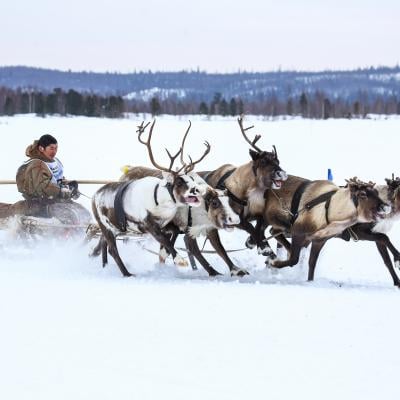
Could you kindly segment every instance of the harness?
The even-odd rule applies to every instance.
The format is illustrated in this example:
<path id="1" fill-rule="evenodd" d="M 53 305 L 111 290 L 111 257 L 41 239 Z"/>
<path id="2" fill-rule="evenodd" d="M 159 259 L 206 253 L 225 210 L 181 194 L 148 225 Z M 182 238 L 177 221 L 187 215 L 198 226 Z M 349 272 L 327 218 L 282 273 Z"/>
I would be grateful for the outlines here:
<path id="1" fill-rule="evenodd" d="M 247 200 L 243 200 L 234 195 L 230 190 L 226 188 L 225 183 L 226 179 L 230 177 L 236 169 L 235 167 L 234 169 L 227 171 L 218 181 L 216 185 L 216 189 L 225 190 L 226 190 L 228 197 L 232 199 L 235 202 L 241 205 L 241 206 L 245 206 L 249 205 Z"/>
<path id="2" fill-rule="evenodd" d="M 176 203 L 176 200 L 173 193 L 173 189 L 174 185 L 168 182 L 165 186 L 167 189 L 173 202 Z M 157 184 L 154 189 L 154 193 L 153 195 L 156 206 L 160 205 L 159 204 L 158 199 L 158 190 L 160 185 L 158 184 Z"/>
<path id="3" fill-rule="evenodd" d="M 127 181 L 118 187 L 114 201 L 114 209 L 116 221 L 116 227 L 122 232 L 127 232 L 127 223 L 128 219 L 123 208 L 122 199 L 123 201 L 123 196 L 125 192 L 131 181 Z M 173 184 L 168 183 L 165 185 L 172 199 L 176 204 L 176 200 L 173 194 Z M 158 198 L 158 190 L 160 185 L 158 183 L 154 189 L 154 201 L 157 207 L 159 205 Z"/>
<path id="4" fill-rule="evenodd" d="M 123 196 L 127 188 L 131 182 L 132 181 L 127 181 L 118 187 L 118 188 L 114 201 L 114 209 L 116 221 L 116 227 L 122 232 L 126 232 L 127 230 L 127 219 L 123 206 L 122 202 Z"/>
<path id="5" fill-rule="evenodd" d="M 188 206 L 188 224 L 186 230 L 185 230 L 187 234 L 189 232 L 189 228 L 191 228 L 193 223 L 192 218 L 192 207 L 190 206 Z"/>
<path id="6" fill-rule="evenodd" d="M 307 180 L 303 182 L 296 190 L 292 199 L 291 206 L 291 225 L 293 225 L 298 216 L 301 211 L 305 210 L 309 211 L 316 206 L 322 203 L 325 203 L 325 215 L 327 226 L 330 222 L 328 216 L 330 203 L 332 196 L 336 193 L 338 189 L 335 189 L 328 192 L 322 194 L 311 200 L 305 204 L 302 210 L 299 210 L 299 205 L 303 194 L 306 189 L 312 182 Z"/>

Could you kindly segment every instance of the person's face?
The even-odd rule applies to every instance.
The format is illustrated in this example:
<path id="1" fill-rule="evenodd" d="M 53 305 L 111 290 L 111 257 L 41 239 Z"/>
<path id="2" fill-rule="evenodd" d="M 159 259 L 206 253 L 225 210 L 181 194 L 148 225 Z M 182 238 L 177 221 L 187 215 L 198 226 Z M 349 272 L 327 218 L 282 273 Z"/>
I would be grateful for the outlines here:
<path id="1" fill-rule="evenodd" d="M 54 159 L 54 158 L 56 155 L 58 149 L 58 145 L 56 144 L 51 144 L 45 147 L 40 146 L 38 147 L 40 152 L 47 158 L 50 159 Z"/>

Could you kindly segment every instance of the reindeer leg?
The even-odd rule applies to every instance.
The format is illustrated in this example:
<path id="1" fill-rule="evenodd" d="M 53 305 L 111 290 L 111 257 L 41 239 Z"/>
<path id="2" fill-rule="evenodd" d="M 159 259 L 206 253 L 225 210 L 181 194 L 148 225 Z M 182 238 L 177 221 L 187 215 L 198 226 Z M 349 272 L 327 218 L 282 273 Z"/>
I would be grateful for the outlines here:
<path id="1" fill-rule="evenodd" d="M 89 255 L 91 257 L 98 257 L 100 255 L 102 247 L 102 242 L 103 236 L 101 236 L 97 244 Z"/>
<path id="2" fill-rule="evenodd" d="M 102 251 L 102 261 L 103 269 L 108 263 L 108 259 L 107 252 L 108 248 L 107 241 L 103 239 L 102 244 L 101 253 Z"/>
<path id="3" fill-rule="evenodd" d="M 250 222 L 245 220 L 240 220 L 242 221 L 238 224 L 238 228 L 244 230 L 250 234 L 250 238 L 246 239 L 246 247 L 250 248 L 254 248 L 254 242 L 261 251 L 259 253 L 272 259 L 276 258 L 275 254 L 269 245 L 268 241 L 266 241 L 262 228 L 263 224 L 257 221 L 256 228 Z"/>
<path id="4" fill-rule="evenodd" d="M 259 217 L 258 216 L 257 221 L 255 228 L 257 234 L 259 246 L 258 247 L 258 253 L 266 257 L 270 260 L 272 260 L 276 258 L 277 257 L 270 246 L 265 236 L 265 229 L 266 229 L 268 225 L 265 221 L 263 217 Z"/>
<path id="5" fill-rule="evenodd" d="M 283 233 L 275 237 L 276 241 L 277 239 L 278 245 L 279 247 L 283 247 L 287 250 L 286 251 L 290 252 L 291 244 L 287 239 Z"/>
<path id="6" fill-rule="evenodd" d="M 104 248 L 108 248 L 108 250 L 110 254 L 113 258 L 117 264 L 122 274 L 126 277 L 135 276 L 135 275 L 129 272 L 126 268 L 122 260 L 119 255 L 116 242 L 116 239 L 113 233 L 109 230 L 105 228 L 101 228 L 105 239 L 105 247 L 104 244 L 102 248 L 103 256 L 103 264 L 104 262 Z"/>
<path id="7" fill-rule="evenodd" d="M 396 258 L 398 258 L 399 254 L 397 250 L 393 245 L 387 235 L 377 232 L 372 232 L 370 228 L 371 227 L 363 228 L 360 224 L 357 228 L 356 233 L 360 240 L 374 241 L 383 260 L 390 273 L 392 278 L 395 285 L 400 287 L 400 281 L 396 274 L 388 252 L 388 248 L 391 251 L 395 258 L 395 262 L 397 262 Z"/>
<path id="8" fill-rule="evenodd" d="M 400 268 L 400 253 L 397 249 L 392 243 L 389 238 L 388 236 L 387 238 L 387 242 L 385 242 L 385 243 L 387 247 L 393 255 L 395 263 L 395 265 L 399 270 Z"/>
<path id="9" fill-rule="evenodd" d="M 327 240 L 328 239 L 323 239 L 325 240 L 312 241 L 312 245 L 310 255 L 309 262 L 308 281 L 313 281 L 314 279 L 315 268 L 319 254 L 322 248 L 325 244 Z"/>
<path id="10" fill-rule="evenodd" d="M 217 253 L 225 262 L 228 266 L 230 270 L 231 275 L 234 276 L 243 276 L 248 274 L 248 272 L 234 265 L 227 253 L 220 240 L 219 234 L 217 229 L 213 229 L 208 232 L 207 236 L 210 241 L 211 245 L 213 246 Z"/>
<path id="11" fill-rule="evenodd" d="M 197 270 L 198 269 L 196 263 L 194 252 L 194 249 L 192 244 L 191 239 L 197 244 L 197 243 L 196 239 L 192 239 L 189 235 L 185 233 L 184 237 L 184 241 L 190 263 L 193 270 Z"/>
<path id="12" fill-rule="evenodd" d="M 301 249 L 304 245 L 305 241 L 305 239 L 304 235 L 294 235 L 292 239 L 292 241 L 290 255 L 289 259 L 285 260 L 273 260 L 270 265 L 276 268 L 281 268 L 289 266 L 293 266 L 297 264 L 298 263 Z"/>
<path id="13" fill-rule="evenodd" d="M 392 277 L 394 285 L 398 287 L 400 287 L 400 281 L 394 270 L 386 245 L 382 243 L 377 241 L 376 245 L 381 256 Z"/>
<path id="14" fill-rule="evenodd" d="M 159 258 L 159 262 L 164 264 L 167 258 L 170 254 L 166 248 L 161 243 L 160 245 Z M 177 238 L 179 234 L 180 233 L 178 228 L 176 227 L 174 228 L 172 228 L 172 230 L 171 234 L 169 238 L 170 243 L 174 246 Z"/>
<path id="15" fill-rule="evenodd" d="M 107 243 L 103 235 L 100 238 L 98 243 L 90 255 L 90 257 L 96 257 L 100 255 L 100 252 L 102 255 L 102 263 L 103 269 L 108 262 L 107 253 Z"/>
<path id="16" fill-rule="evenodd" d="M 387 235 L 382 233 L 375 232 L 372 234 L 377 235 L 379 235 L 379 242 L 385 245 L 385 246 L 393 255 L 395 263 L 396 268 L 400 268 L 400 253 L 392 243 Z M 389 267 L 388 267 L 390 272 L 393 278 L 392 272 L 391 272 Z M 392 268 L 392 264 L 390 261 L 390 265 Z"/>
<path id="17" fill-rule="evenodd" d="M 186 245 L 188 249 L 191 253 L 200 263 L 210 276 L 213 276 L 222 275 L 212 267 L 205 258 L 202 254 L 198 246 L 197 239 L 193 238 L 189 236 L 191 235 L 185 234 L 184 239 Z"/>
<path id="18" fill-rule="evenodd" d="M 172 255 L 175 265 L 183 267 L 187 267 L 188 265 L 187 261 L 183 257 L 178 254 L 170 240 L 170 238 L 161 228 L 155 221 L 154 222 L 151 217 L 147 219 L 147 231 L 165 248 L 168 253 Z"/>

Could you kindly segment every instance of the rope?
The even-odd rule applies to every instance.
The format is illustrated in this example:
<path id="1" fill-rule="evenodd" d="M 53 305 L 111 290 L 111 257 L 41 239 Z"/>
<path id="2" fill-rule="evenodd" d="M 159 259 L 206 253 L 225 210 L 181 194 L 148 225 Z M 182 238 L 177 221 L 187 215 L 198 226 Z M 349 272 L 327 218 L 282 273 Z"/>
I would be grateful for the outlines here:
<path id="1" fill-rule="evenodd" d="M 286 212 L 292 216 L 290 217 L 294 217 L 294 215 L 289 208 L 285 205 L 284 205 L 282 200 L 277 194 L 274 190 L 271 190 L 271 191 L 276 198 L 280 204 L 281 208 Z M 303 210 L 299 210 L 298 213 L 299 213 Z"/>
<path id="2" fill-rule="evenodd" d="M 88 196 L 84 194 L 80 191 L 78 191 L 79 195 L 91 200 L 92 200 L 92 197 Z"/>

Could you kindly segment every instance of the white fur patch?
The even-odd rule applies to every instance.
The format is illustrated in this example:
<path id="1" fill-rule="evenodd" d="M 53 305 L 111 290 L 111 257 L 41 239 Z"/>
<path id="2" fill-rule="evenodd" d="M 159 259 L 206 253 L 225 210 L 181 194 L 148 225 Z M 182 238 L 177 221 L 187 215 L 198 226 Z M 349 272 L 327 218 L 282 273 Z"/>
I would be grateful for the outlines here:
<path id="1" fill-rule="evenodd" d="M 240 223 L 240 219 L 239 215 L 235 213 L 229 204 L 229 200 L 228 196 L 219 196 L 219 200 L 220 200 L 224 209 L 227 219 L 227 223 L 230 224 L 236 225 Z"/>
<path id="2" fill-rule="evenodd" d="M 373 232 L 386 233 L 390 231 L 393 225 L 396 221 L 400 219 L 400 215 L 395 215 L 395 216 L 382 219 L 374 226 L 372 230 Z"/>

